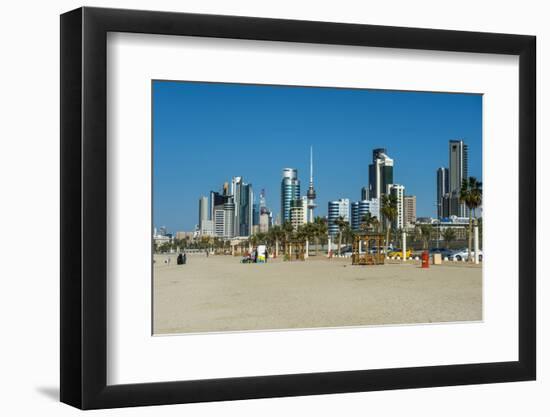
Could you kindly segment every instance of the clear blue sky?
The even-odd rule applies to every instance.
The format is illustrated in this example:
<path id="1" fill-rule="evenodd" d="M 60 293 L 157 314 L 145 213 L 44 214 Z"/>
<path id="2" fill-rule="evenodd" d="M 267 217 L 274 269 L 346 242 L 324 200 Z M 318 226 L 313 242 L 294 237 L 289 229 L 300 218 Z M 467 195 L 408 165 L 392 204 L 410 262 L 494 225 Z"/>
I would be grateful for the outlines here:
<path id="1" fill-rule="evenodd" d="M 198 199 L 212 190 L 217 190 L 234 176 L 243 176 L 245 181 L 253 184 L 256 200 L 260 190 L 265 187 L 268 207 L 276 214 L 280 212 L 280 190 L 281 172 L 284 167 L 297 168 L 303 195 L 307 189 L 309 178 L 309 145 L 314 146 L 314 179 L 317 196 L 316 215 L 326 215 L 328 201 L 340 198 L 359 200 L 361 187 L 368 184 L 368 165 L 372 162 L 372 148 L 385 147 L 390 157 L 394 159 L 394 182 L 404 185 L 406 195 L 417 195 L 417 216 L 435 216 L 436 168 L 448 165 L 448 140 L 463 138 L 469 146 L 469 174 L 482 179 L 482 95 L 347 89 L 153 81 L 153 220 L 156 227 L 164 225 L 172 232 L 192 230 L 198 221 Z"/>

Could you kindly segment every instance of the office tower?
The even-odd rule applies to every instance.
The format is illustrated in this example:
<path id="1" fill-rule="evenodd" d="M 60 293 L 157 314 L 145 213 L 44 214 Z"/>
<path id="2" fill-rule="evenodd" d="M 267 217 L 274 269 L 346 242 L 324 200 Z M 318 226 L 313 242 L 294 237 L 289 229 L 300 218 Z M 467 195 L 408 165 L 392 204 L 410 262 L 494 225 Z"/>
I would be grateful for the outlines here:
<path id="1" fill-rule="evenodd" d="M 213 235 L 218 237 L 229 238 L 234 237 L 234 218 L 235 206 L 233 196 L 229 194 L 229 186 L 227 182 L 223 186 L 223 192 L 221 193 L 214 191 L 210 191 L 210 218 L 212 222 Z"/>
<path id="2" fill-rule="evenodd" d="M 231 196 L 227 193 L 225 193 L 225 189 L 224 188 L 224 193 L 222 194 L 218 193 L 220 192 L 212 191 L 210 193 L 210 214 L 209 218 L 213 220 L 214 220 L 214 212 L 216 208 L 223 209 L 223 204 L 226 203 Z"/>
<path id="3" fill-rule="evenodd" d="M 361 188 L 361 201 L 369 200 L 369 190 L 368 186 L 365 186 Z"/>
<path id="4" fill-rule="evenodd" d="M 209 220 L 209 216 L 208 199 L 206 196 L 201 196 L 199 200 L 199 216 L 198 221 L 199 229 L 203 227 L 202 226 L 203 221 Z"/>
<path id="5" fill-rule="evenodd" d="M 214 231 L 214 235 L 218 237 L 225 237 L 226 229 L 225 230 L 226 219 L 225 212 L 222 206 L 218 206 L 214 209 L 213 213 Z"/>
<path id="6" fill-rule="evenodd" d="M 252 223 L 254 226 L 259 225 L 259 220 L 260 212 L 259 203 L 254 203 L 253 206 L 253 221 Z"/>
<path id="7" fill-rule="evenodd" d="M 400 229 L 404 227 L 404 186 L 397 184 L 388 184 L 386 194 L 395 196 L 397 200 L 397 216 L 395 220 L 391 225 L 396 229 Z"/>
<path id="8" fill-rule="evenodd" d="M 369 213 L 374 217 L 376 217 L 379 221 L 379 200 L 375 199 L 370 200 L 362 200 L 355 202 L 351 202 L 351 226 L 353 230 L 360 230 L 363 219 L 366 214 Z"/>
<path id="9" fill-rule="evenodd" d="M 231 187 L 231 194 L 233 197 L 235 207 L 233 224 L 234 228 L 234 236 L 240 236 L 240 225 L 241 221 L 240 218 L 241 212 L 240 207 L 242 186 L 243 182 L 242 177 L 238 176 L 232 178 Z"/>
<path id="10" fill-rule="evenodd" d="M 253 218 L 253 198 L 252 185 L 245 183 L 242 177 L 234 177 L 231 186 L 231 190 L 235 207 L 234 222 L 233 220 L 234 230 L 234 236 L 249 236 L 252 234 Z"/>
<path id="11" fill-rule="evenodd" d="M 309 208 L 309 201 L 307 195 L 300 198 L 291 202 L 290 213 L 290 221 L 294 229 L 297 230 L 299 226 L 306 224 L 308 220 L 307 215 L 307 211 Z"/>
<path id="12" fill-rule="evenodd" d="M 214 221 L 212 220 L 203 220 L 201 224 L 199 226 L 199 234 L 202 236 L 211 236 L 215 235 L 214 225 Z"/>
<path id="13" fill-rule="evenodd" d="M 315 202 L 316 194 L 313 183 L 313 166 L 312 147 L 310 147 L 310 178 L 309 187 L 307 193 L 308 222 L 313 222 L 314 216 L 313 211 L 316 206 Z"/>
<path id="14" fill-rule="evenodd" d="M 259 196 L 259 210 L 260 214 L 261 214 L 268 211 L 267 209 L 266 202 L 266 196 L 265 189 L 261 189 Z"/>
<path id="15" fill-rule="evenodd" d="M 161 236 L 166 236 L 167 234 L 167 230 L 166 226 L 161 226 L 159 229 L 158 234 Z"/>
<path id="16" fill-rule="evenodd" d="M 340 217 L 343 217 L 346 222 L 350 222 L 350 204 L 349 199 L 341 199 L 333 201 L 329 201 L 328 206 L 328 234 L 334 237 L 339 233 L 339 228 L 335 221 Z"/>
<path id="17" fill-rule="evenodd" d="M 383 148 L 373 149 L 373 159 L 372 164 L 369 165 L 369 192 L 368 194 L 370 198 L 375 198 L 380 199 L 381 195 L 385 194 L 388 185 L 393 183 L 393 170 L 394 162 L 386 153 L 386 149 Z"/>
<path id="18" fill-rule="evenodd" d="M 227 238 L 231 238 L 235 236 L 235 229 L 234 224 L 236 207 L 233 198 L 229 197 L 227 202 L 223 206 L 223 237 Z"/>
<path id="19" fill-rule="evenodd" d="M 437 215 L 439 219 L 449 216 L 448 211 L 445 214 L 444 207 L 444 199 L 448 198 L 449 190 L 449 169 L 444 167 L 437 168 L 437 180 L 436 187 L 437 185 L 436 193 Z"/>
<path id="20" fill-rule="evenodd" d="M 464 203 L 460 201 L 460 191 L 463 179 L 468 179 L 468 146 L 461 140 L 449 140 L 449 196 L 450 200 L 449 205 L 449 215 L 455 215 L 459 217 L 466 217 L 466 207 Z"/>
<path id="21" fill-rule="evenodd" d="M 269 231 L 270 225 L 270 214 L 266 212 L 260 214 L 259 223 L 259 232 L 263 233 L 267 233 Z"/>
<path id="22" fill-rule="evenodd" d="M 380 215 L 380 200 L 378 199 L 372 198 L 369 200 L 369 210 L 372 216 L 376 217 L 379 222 L 381 218 Z"/>
<path id="23" fill-rule="evenodd" d="M 218 237 L 231 238 L 235 236 L 234 231 L 235 205 L 231 196 L 227 196 L 226 200 L 223 204 L 216 206 L 214 210 L 213 225 L 213 234 Z"/>
<path id="24" fill-rule="evenodd" d="M 290 221 L 290 212 L 291 202 L 300 198 L 300 182 L 298 178 L 298 174 L 297 169 L 291 168 L 284 168 L 283 171 L 283 177 L 281 183 L 281 210 L 280 217 L 281 224 L 286 221 Z"/>
<path id="25" fill-rule="evenodd" d="M 416 221 L 416 196 L 412 195 L 404 196 L 403 204 L 404 212 L 404 226 L 409 227 L 414 225 Z"/>

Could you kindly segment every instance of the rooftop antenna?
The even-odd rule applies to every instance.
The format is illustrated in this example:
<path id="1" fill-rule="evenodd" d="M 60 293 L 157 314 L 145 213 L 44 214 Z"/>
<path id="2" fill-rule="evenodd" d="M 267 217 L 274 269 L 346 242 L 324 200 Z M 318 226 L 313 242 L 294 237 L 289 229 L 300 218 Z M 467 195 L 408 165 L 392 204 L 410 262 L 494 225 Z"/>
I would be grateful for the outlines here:
<path id="1" fill-rule="evenodd" d="M 313 182 L 313 163 L 312 150 L 312 146 L 310 146 L 310 183 L 312 186 Z"/>

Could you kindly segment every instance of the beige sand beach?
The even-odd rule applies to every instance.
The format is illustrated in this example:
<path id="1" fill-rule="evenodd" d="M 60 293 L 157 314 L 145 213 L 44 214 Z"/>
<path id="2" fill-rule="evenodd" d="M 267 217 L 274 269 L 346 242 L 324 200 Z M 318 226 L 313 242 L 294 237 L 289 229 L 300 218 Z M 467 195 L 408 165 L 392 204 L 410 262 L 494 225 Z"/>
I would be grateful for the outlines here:
<path id="1" fill-rule="evenodd" d="M 304 262 L 285 262 L 273 260 L 266 264 L 241 264 L 238 257 L 189 255 L 187 264 L 178 266 L 173 255 L 170 264 L 163 263 L 167 256 L 155 256 L 153 316 L 155 334 L 283 329 L 420 323 L 475 321 L 482 320 L 482 266 L 462 264 L 431 265 L 429 269 L 421 269 L 418 263 L 395 263 L 378 266 L 352 266 L 349 259 L 312 258 Z"/>

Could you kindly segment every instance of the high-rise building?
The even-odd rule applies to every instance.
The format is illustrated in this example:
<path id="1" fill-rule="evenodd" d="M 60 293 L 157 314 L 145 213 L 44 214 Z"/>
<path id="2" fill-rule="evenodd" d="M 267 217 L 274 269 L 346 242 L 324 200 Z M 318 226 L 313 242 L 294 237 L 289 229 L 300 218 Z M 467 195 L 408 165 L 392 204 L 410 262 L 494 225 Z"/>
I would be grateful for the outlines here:
<path id="1" fill-rule="evenodd" d="M 199 216 L 198 221 L 199 229 L 201 229 L 204 221 L 209 220 L 209 215 L 208 198 L 205 196 L 201 196 L 199 200 Z"/>
<path id="2" fill-rule="evenodd" d="M 300 199 L 300 182 L 298 178 L 298 173 L 297 169 L 291 168 L 284 168 L 283 171 L 283 177 L 281 183 L 281 223 L 284 223 L 286 221 L 290 221 L 290 213 L 291 201 Z"/>
<path id="3" fill-rule="evenodd" d="M 466 207 L 464 203 L 460 201 L 460 191 L 463 179 L 468 179 L 468 148 L 463 140 L 449 140 L 449 147 L 449 216 L 454 215 L 460 217 L 466 217 Z"/>
<path id="4" fill-rule="evenodd" d="M 351 226 L 353 230 L 360 230 L 361 224 L 365 215 L 370 212 L 371 216 L 379 218 L 379 199 L 373 199 L 371 200 L 362 200 L 351 203 Z"/>
<path id="5" fill-rule="evenodd" d="M 267 210 L 266 202 L 266 198 L 265 189 L 261 189 L 259 196 L 259 211 L 261 215 L 263 213 L 269 210 Z"/>
<path id="6" fill-rule="evenodd" d="M 234 227 L 234 236 L 249 236 L 252 234 L 253 218 L 253 198 L 252 185 L 245 183 L 242 177 L 234 177 L 231 186 L 231 190 L 235 204 Z"/>
<path id="7" fill-rule="evenodd" d="M 267 233 L 269 231 L 270 225 L 270 215 L 266 212 L 260 214 L 259 223 L 259 232 L 263 233 Z"/>
<path id="8" fill-rule="evenodd" d="M 253 206 L 253 225 L 259 225 L 260 208 L 258 203 L 254 203 Z"/>
<path id="9" fill-rule="evenodd" d="M 410 227 L 414 225 L 416 221 L 416 196 L 412 195 L 404 196 L 403 202 L 404 216 L 404 227 Z"/>
<path id="10" fill-rule="evenodd" d="M 215 235 L 214 226 L 214 221 L 212 220 L 203 220 L 200 225 L 199 228 L 199 232 L 201 236 L 211 236 Z"/>
<path id="11" fill-rule="evenodd" d="M 437 211 L 437 215 L 439 219 L 449 216 L 448 210 L 445 214 L 444 207 L 444 199 L 448 198 L 449 190 L 449 169 L 444 167 L 437 168 L 436 197 Z"/>
<path id="12" fill-rule="evenodd" d="M 350 204 L 349 199 L 341 199 L 337 200 L 328 202 L 328 235 L 335 237 L 339 232 L 339 228 L 335 221 L 341 216 L 346 222 L 350 222 Z"/>
<path id="13" fill-rule="evenodd" d="M 297 230 L 299 226 L 306 224 L 308 220 L 307 211 L 309 207 L 308 196 L 304 196 L 300 198 L 291 202 L 290 215 L 290 221 L 294 229 Z"/>
<path id="14" fill-rule="evenodd" d="M 313 211 L 316 206 L 315 202 L 316 194 L 313 183 L 313 164 L 312 147 L 310 147 L 310 178 L 309 187 L 307 193 L 307 206 L 308 212 L 307 216 L 309 222 L 313 222 L 314 218 Z"/>
<path id="15" fill-rule="evenodd" d="M 227 238 L 231 238 L 235 236 L 235 229 L 234 224 L 236 207 L 234 202 L 232 198 L 229 198 L 227 202 L 223 206 L 223 237 Z"/>
<path id="16" fill-rule="evenodd" d="M 226 230 L 225 226 L 226 222 L 226 218 L 225 211 L 222 206 L 217 206 L 214 210 L 213 218 L 214 226 L 214 235 L 218 237 L 226 237 Z"/>
<path id="17" fill-rule="evenodd" d="M 210 214 L 209 218 L 213 220 L 214 220 L 214 212 L 216 208 L 223 208 L 223 204 L 227 202 L 232 197 L 224 187 L 224 191 L 223 194 L 218 193 L 220 192 L 212 191 L 210 193 Z"/>
<path id="18" fill-rule="evenodd" d="M 365 186 L 361 188 L 361 201 L 369 200 L 369 190 L 368 186 Z"/>
<path id="19" fill-rule="evenodd" d="M 382 195 L 386 193 L 387 187 L 388 185 L 393 183 L 393 171 L 394 161 L 387 154 L 385 148 L 378 148 L 373 150 L 373 159 L 372 164 L 369 165 L 369 188 L 368 196 L 371 198 L 375 198 L 380 199 Z"/>
<path id="20" fill-rule="evenodd" d="M 392 224 L 392 227 L 396 229 L 402 229 L 404 226 L 404 186 L 397 184 L 389 184 L 387 187 L 387 194 L 395 196 L 397 200 L 397 216 L 395 220 Z"/>

